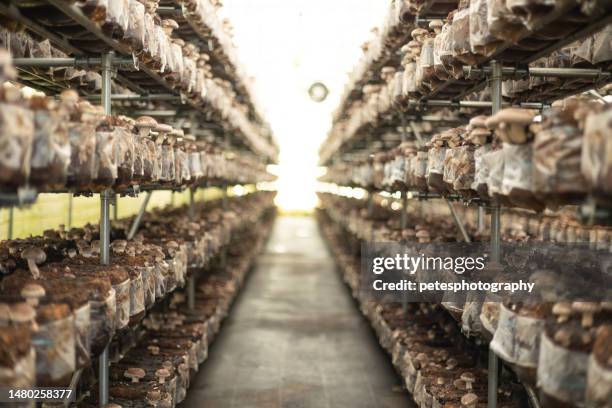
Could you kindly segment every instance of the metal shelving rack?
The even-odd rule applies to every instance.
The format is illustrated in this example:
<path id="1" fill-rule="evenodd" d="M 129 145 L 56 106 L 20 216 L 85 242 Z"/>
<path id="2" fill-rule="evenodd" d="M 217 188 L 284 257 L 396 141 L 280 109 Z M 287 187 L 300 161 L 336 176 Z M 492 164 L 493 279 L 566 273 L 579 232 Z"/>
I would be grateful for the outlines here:
<path id="1" fill-rule="evenodd" d="M 68 38 L 60 32 L 55 32 L 53 27 L 48 27 L 27 15 L 28 4 L 0 1 L 0 13 L 10 17 L 38 36 L 49 39 L 53 45 L 73 57 L 63 58 L 15 58 L 14 63 L 21 75 L 25 75 L 25 84 L 33 86 L 53 95 L 66 88 L 52 79 L 30 71 L 35 67 L 77 67 L 99 70 L 102 77 L 101 95 L 87 94 L 83 97 L 93 101 L 99 100 L 107 115 L 112 114 L 112 101 L 152 101 L 159 102 L 181 114 L 189 114 L 189 118 L 198 122 L 208 122 L 210 118 L 210 107 L 197 103 L 171 87 L 163 77 L 145 66 L 139 66 L 127 47 L 108 36 L 73 4 L 60 0 L 49 0 L 44 6 L 53 8 L 54 12 L 60 12 L 73 23 L 74 27 L 85 31 L 87 35 L 98 40 L 103 50 L 99 56 L 74 46 Z M 135 195 L 145 191 L 145 198 L 129 231 L 130 239 L 136 234 L 153 192 L 159 190 L 180 190 L 184 188 L 150 185 L 131 187 L 123 191 L 104 190 L 100 194 L 100 265 L 110 265 L 111 204 L 116 218 L 116 194 Z M 13 207 L 31 204 L 36 198 L 36 193 L 27 189 L 16 194 L 3 194 L 0 198 L 0 205 L 8 207 L 8 239 L 13 238 Z M 109 344 L 98 358 L 99 404 L 104 407 L 109 401 Z M 249 141 L 235 136 L 233 132 L 219 127 L 225 139 L 224 148 L 233 147 L 249 148 Z M 189 309 L 193 310 L 195 303 L 194 274 L 187 279 L 187 302 Z M 255 155 L 264 155 L 267 162 L 275 160 L 273 140 L 268 140 L 264 151 L 253 151 Z M 112 94 L 112 81 L 134 91 L 136 95 Z M 196 187 L 189 187 L 189 216 L 194 217 L 194 195 Z M 206 182 L 206 186 L 223 186 L 224 208 L 227 208 L 227 184 Z M 251 115 L 258 122 L 262 120 L 250 103 Z M 80 373 L 76 372 L 71 385 L 76 386 Z M 134 110 L 139 115 L 157 113 Z M 198 32 L 198 40 L 203 43 L 206 39 Z M 249 99 L 242 87 L 242 99 Z M 29 81 L 34 75 L 37 81 Z M 48 86 L 40 86 L 41 81 Z M 71 212 L 68 217 L 71 225 Z M 72 208 L 70 199 L 69 213 Z M 225 124 L 222 118 L 219 123 Z M 84 194 L 92 195 L 89 191 Z"/>
<path id="2" fill-rule="evenodd" d="M 467 123 L 470 118 L 447 119 L 428 116 L 439 108 L 472 108 L 477 112 L 494 114 L 506 106 L 520 106 L 524 108 L 541 110 L 550 106 L 551 98 L 537 102 L 516 100 L 511 103 L 504 102 L 502 96 L 502 82 L 504 78 L 550 77 L 563 78 L 584 78 L 592 81 L 581 88 L 568 91 L 551 99 L 560 99 L 612 81 L 612 72 L 590 68 L 550 68 L 530 67 L 526 65 L 571 43 L 593 34 L 612 23 L 612 4 L 607 4 L 607 9 L 590 20 L 572 24 L 564 37 L 541 42 L 539 49 L 517 54 L 517 47 L 514 41 L 507 41 L 494 54 L 482 59 L 477 66 L 463 66 L 463 76 L 459 79 L 449 79 L 423 97 L 394 104 L 387 121 L 377 125 L 378 129 L 398 129 L 404 142 L 409 132 L 418 142 L 422 142 L 421 136 L 411 124 L 420 120 L 431 121 L 436 132 L 436 125 L 443 127 L 455 123 Z M 362 135 L 358 133 L 337 147 L 334 153 L 322 159 L 321 164 L 328 165 L 341 161 L 357 151 L 366 156 L 374 152 L 369 147 L 385 148 L 385 143 L 372 143 L 380 140 L 380 136 L 368 128 Z M 483 202 L 471 199 L 468 203 L 478 203 L 478 224 L 481 231 L 484 227 L 485 209 L 489 211 L 491 232 L 490 244 L 491 260 L 499 263 L 501 258 L 501 206 L 496 202 Z M 445 199 L 448 204 L 453 220 L 464 237 L 469 239 L 450 201 L 462 197 L 444 197 L 438 194 L 401 191 L 401 226 L 405 228 L 408 196 L 420 199 Z M 501 362 L 498 356 L 489 347 L 488 356 L 488 408 L 497 408 L 497 399 Z M 553 23 L 564 22 L 563 18 L 571 9 L 568 3 L 547 15 L 536 28 L 523 30 L 518 36 L 518 42 L 525 41 Z M 429 13 L 437 3 L 456 7 L 458 2 L 427 0 L 414 21 L 414 27 L 441 16 L 446 13 Z M 352 90 L 347 93 L 334 117 L 335 121 L 343 117 L 354 98 L 361 96 L 359 92 Z M 464 100 L 467 96 L 489 87 L 491 101 L 478 101 Z M 533 408 L 540 406 L 534 391 L 527 388 L 527 395 Z M 363 86 L 373 76 L 367 73 L 362 80 L 353 81 L 352 86 L 356 87 Z M 369 190 L 367 209 L 371 213 L 373 192 Z M 397 146 L 398 140 L 392 140 L 390 145 Z"/>

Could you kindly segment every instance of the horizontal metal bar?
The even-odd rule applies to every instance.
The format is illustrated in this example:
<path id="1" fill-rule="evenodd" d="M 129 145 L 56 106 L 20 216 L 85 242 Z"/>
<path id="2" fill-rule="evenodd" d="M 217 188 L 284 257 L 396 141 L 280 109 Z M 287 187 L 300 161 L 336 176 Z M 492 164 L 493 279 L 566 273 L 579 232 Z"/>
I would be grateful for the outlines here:
<path id="1" fill-rule="evenodd" d="M 121 94 L 111 94 L 111 100 L 120 101 L 180 101 L 180 96 L 171 94 L 157 94 L 143 95 Z M 83 98 L 90 100 L 99 100 L 101 95 L 89 95 Z"/>
<path id="2" fill-rule="evenodd" d="M 473 108 L 487 108 L 492 107 L 492 101 L 463 101 L 441 100 L 427 100 L 425 101 L 410 101 L 410 104 L 416 106 L 439 107 Z M 542 109 L 547 107 L 548 105 L 541 103 L 533 103 L 530 102 L 526 103 L 519 103 L 520 107 L 524 108 L 533 109 Z M 514 106 L 508 102 L 501 104 L 504 106 Z"/>
<path id="3" fill-rule="evenodd" d="M 572 68 L 565 68 L 529 67 L 525 69 L 510 67 L 502 67 L 502 75 L 505 77 L 545 77 L 568 78 L 574 78 L 601 79 L 612 76 L 612 73 L 596 69 Z M 468 66 L 464 66 L 463 69 L 465 75 L 470 76 L 481 76 L 490 74 L 490 67 L 479 68 L 475 68 Z"/>
<path id="4" fill-rule="evenodd" d="M 83 57 L 79 57 L 75 58 L 13 58 L 13 65 L 17 67 L 85 67 L 100 66 L 102 63 L 102 59 L 98 57 L 93 58 Z M 115 66 L 135 66 L 132 58 L 120 58 L 114 57 L 112 63 Z"/>
<path id="5" fill-rule="evenodd" d="M 177 111 L 175 110 L 136 110 L 131 112 L 132 115 L 137 116 L 143 116 L 164 117 L 172 117 L 177 115 Z"/>

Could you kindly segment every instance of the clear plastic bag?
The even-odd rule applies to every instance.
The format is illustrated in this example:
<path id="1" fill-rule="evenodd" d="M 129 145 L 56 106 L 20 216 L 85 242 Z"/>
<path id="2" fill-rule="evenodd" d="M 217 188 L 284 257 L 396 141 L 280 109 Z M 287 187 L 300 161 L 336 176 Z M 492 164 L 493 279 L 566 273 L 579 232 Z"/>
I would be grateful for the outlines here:
<path id="1" fill-rule="evenodd" d="M 471 51 L 474 53 L 486 56 L 493 55 L 501 43 L 501 41 L 492 35 L 489 30 L 487 18 L 488 12 L 488 0 L 470 0 L 469 13 L 470 39 Z"/>
<path id="2" fill-rule="evenodd" d="M 520 18 L 509 10 L 506 5 L 506 0 L 487 0 L 487 24 L 491 35 L 503 41 L 516 41 L 520 32 L 525 28 Z"/>
<path id="3" fill-rule="evenodd" d="M 12 104 L 0 103 L 0 186 L 4 186 L 17 187 L 24 184 L 28 181 L 30 172 L 30 159 L 32 145 L 34 134 L 34 117 L 32 111 Z"/>
<path id="4" fill-rule="evenodd" d="M 112 33 L 113 37 L 118 38 L 123 38 L 125 32 L 127 31 L 129 19 L 129 7 L 128 0 L 107 0 L 108 4 L 106 8 L 106 17 L 105 26 L 111 26 L 108 28 Z"/>
<path id="5" fill-rule="evenodd" d="M 488 168 L 487 187 L 489 196 L 493 197 L 496 195 L 503 195 L 502 191 L 502 187 L 504 171 L 504 156 L 502 148 L 497 150 L 492 150 L 482 156 L 482 164 Z"/>
<path id="6" fill-rule="evenodd" d="M 414 165 L 413 172 L 414 176 L 415 188 L 420 191 L 427 191 L 427 185 L 428 163 L 428 153 L 425 149 L 420 149 L 417 153 L 416 160 L 414 161 Z"/>
<path id="7" fill-rule="evenodd" d="M 114 135 L 113 140 L 114 140 L 113 147 L 114 160 L 117 166 L 117 184 L 122 186 L 129 185 L 133 179 L 134 173 L 134 166 L 135 148 L 133 135 L 129 131 L 122 127 L 116 126 L 113 131 Z"/>
<path id="8" fill-rule="evenodd" d="M 581 406 L 584 402 L 586 387 L 586 375 L 588 360 L 588 353 L 564 348 L 554 343 L 547 333 L 542 336 L 538 364 L 537 385 L 541 388 L 542 392 L 555 399 L 571 405 Z"/>
<path id="9" fill-rule="evenodd" d="M 159 180 L 168 182 L 176 180 L 175 171 L 175 158 L 174 149 L 172 145 L 166 144 L 161 145 L 161 170 Z"/>
<path id="10" fill-rule="evenodd" d="M 444 161 L 446 154 L 446 147 L 432 146 L 428 152 L 427 179 L 428 188 L 441 192 L 445 191 L 446 186 L 443 180 L 444 168 Z"/>
<path id="11" fill-rule="evenodd" d="M 65 385 L 65 381 L 69 380 L 76 367 L 75 328 L 74 319 L 74 315 L 71 314 L 66 317 L 40 324 L 38 330 L 33 333 L 33 341 L 36 351 L 36 386 L 44 386 Z M 54 307 L 57 305 L 49 305 L 46 307 Z"/>
<path id="12" fill-rule="evenodd" d="M 143 4 L 137 0 L 128 0 L 128 5 L 129 15 L 127 27 L 125 31 L 124 37 L 135 52 L 139 52 L 145 48 L 145 8 Z"/>
<path id="13" fill-rule="evenodd" d="M 503 179 L 501 188 L 502 194 L 508 196 L 508 199 L 515 205 L 526 208 L 542 209 L 536 200 L 534 195 L 533 172 L 533 146 L 529 144 L 516 145 L 514 144 L 504 143 L 502 148 L 504 160 L 504 168 Z"/>
<path id="14" fill-rule="evenodd" d="M 454 15 L 449 36 L 451 37 L 451 55 L 458 60 L 469 65 L 475 65 L 478 61 L 477 56 L 471 52 L 470 35 L 470 12 L 468 8 L 458 10 Z"/>
<path id="15" fill-rule="evenodd" d="M 145 266 L 139 267 L 142 276 L 144 296 L 144 305 L 147 310 L 155 304 L 155 295 L 156 277 L 155 268 L 152 266 Z"/>
<path id="16" fill-rule="evenodd" d="M 36 109 L 34 112 L 34 124 L 35 128 L 32 146 L 31 161 L 31 169 L 30 180 L 31 184 L 40 188 L 58 189 L 65 186 L 67 178 L 68 168 L 70 163 L 71 149 L 68 133 L 67 122 L 67 118 L 55 110 L 41 109 Z"/>
<path id="17" fill-rule="evenodd" d="M 129 294 L 130 302 L 130 308 L 129 315 L 131 319 L 130 323 L 134 323 L 134 317 L 137 317 L 143 313 L 145 309 L 145 288 L 142 273 L 142 268 L 131 267 L 129 268 L 130 282 L 130 290 Z"/>
<path id="18" fill-rule="evenodd" d="M 0 346 L 5 353 L 0 369 L 0 386 L 14 388 L 32 388 L 36 386 L 35 379 L 36 374 L 35 369 L 35 353 L 34 348 L 31 344 L 30 329 L 23 327 L 2 327 L 3 332 L 0 338 Z M 33 407 L 34 404 L 23 403 L 20 407 Z"/>
<path id="19" fill-rule="evenodd" d="M 456 166 L 453 188 L 457 191 L 461 191 L 470 190 L 474 182 L 475 170 L 474 147 L 467 145 L 456 147 L 454 150 L 456 150 L 455 156 Z"/>
<path id="20" fill-rule="evenodd" d="M 612 131 L 612 109 L 608 109 L 603 112 L 590 114 L 586 120 L 581 162 L 581 172 L 591 188 L 599 192 L 612 193 L 612 141 L 609 137 Z"/>
<path id="21" fill-rule="evenodd" d="M 451 25 L 447 23 L 442 27 L 442 31 L 434 38 L 434 68 L 436 76 L 438 79 L 443 81 L 450 78 L 450 74 L 446 66 L 450 64 L 452 58 L 451 51 Z"/>
<path id="22" fill-rule="evenodd" d="M 405 70 L 403 76 L 403 87 L 402 91 L 403 95 L 414 96 L 416 93 L 416 83 L 415 79 L 416 73 L 416 62 L 411 62 L 405 66 Z"/>
<path id="23" fill-rule="evenodd" d="M 111 130 L 106 131 L 98 131 L 95 133 L 96 139 L 96 160 L 98 164 L 98 171 L 94 181 L 95 185 L 109 187 L 114 183 L 117 178 L 118 171 L 117 164 L 117 151 L 115 145 L 115 132 Z"/>
<path id="24" fill-rule="evenodd" d="M 130 314 L 130 279 L 126 279 L 125 281 L 117 284 L 114 284 L 113 287 L 115 291 L 116 305 L 116 327 L 118 330 L 128 326 Z"/>
<path id="25" fill-rule="evenodd" d="M 506 0 L 506 5 L 514 14 L 520 18 L 524 25 L 530 29 L 533 29 L 537 27 L 539 21 L 553 10 L 556 6 L 567 2 L 567 0 Z M 568 0 L 573 2 L 573 0 Z"/>
<path id="26" fill-rule="evenodd" d="M 148 153 L 146 144 L 143 138 L 136 134 L 132 133 L 131 135 L 133 142 L 134 149 L 133 164 L 133 176 L 134 180 L 143 180 L 144 176 L 145 166 L 145 161 L 147 158 Z"/>
<path id="27" fill-rule="evenodd" d="M 533 177 L 535 190 L 545 193 L 557 195 L 580 196 L 586 192 L 586 184 L 581 171 L 582 145 L 582 134 L 576 127 L 565 125 L 542 130 L 536 134 L 534 142 L 533 164 L 534 168 Z"/>
<path id="28" fill-rule="evenodd" d="M 116 327 L 117 306 L 115 289 L 111 288 L 104 300 L 90 300 L 90 328 L 91 350 L 93 356 L 99 355 L 110 341 L 114 335 Z"/>

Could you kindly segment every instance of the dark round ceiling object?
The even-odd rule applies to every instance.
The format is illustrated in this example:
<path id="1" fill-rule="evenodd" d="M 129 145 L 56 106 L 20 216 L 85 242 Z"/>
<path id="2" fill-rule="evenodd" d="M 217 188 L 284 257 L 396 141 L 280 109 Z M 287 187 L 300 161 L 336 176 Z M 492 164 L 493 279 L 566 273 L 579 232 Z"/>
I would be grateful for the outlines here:
<path id="1" fill-rule="evenodd" d="M 312 84 L 309 89 L 308 92 L 311 99 L 316 102 L 321 102 L 327 98 L 329 91 L 325 84 L 317 81 Z"/>

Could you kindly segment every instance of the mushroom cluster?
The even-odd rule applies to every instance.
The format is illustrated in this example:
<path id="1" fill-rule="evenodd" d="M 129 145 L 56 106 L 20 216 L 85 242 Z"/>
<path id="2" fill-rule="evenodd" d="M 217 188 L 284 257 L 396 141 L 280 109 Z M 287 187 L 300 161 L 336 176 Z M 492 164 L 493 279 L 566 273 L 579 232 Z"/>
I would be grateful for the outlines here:
<path id="1" fill-rule="evenodd" d="M 175 291 L 170 297 L 168 305 L 157 305 L 148 313 L 141 326 L 136 327 L 135 342 L 122 352 L 116 361 L 110 367 L 110 402 L 126 407 L 141 406 L 143 399 L 149 406 L 160 407 L 172 407 L 184 400 L 193 377 L 208 357 L 208 348 L 220 328 L 220 323 L 227 315 L 233 300 L 237 294 L 243 280 L 272 226 L 273 213 L 269 213 L 258 222 L 257 228 L 242 226 L 231 241 L 231 248 L 238 246 L 239 250 L 234 251 L 224 267 L 219 264 L 211 265 L 196 277 L 196 290 L 195 306 L 193 310 L 188 309 L 185 294 L 182 290 Z M 86 403 L 96 405 L 96 395 L 88 397 Z"/>
<path id="2" fill-rule="evenodd" d="M 99 264 L 98 226 L 88 225 L 70 230 L 46 231 L 43 236 L 0 243 L 0 262 L 6 275 L 0 279 L 0 325 L 26 331 L 33 337 L 32 348 L 37 354 L 36 384 L 63 386 L 75 370 L 87 366 L 115 338 L 121 339 L 112 349 L 112 360 L 126 354 L 135 343 L 130 334 L 139 327 L 147 312 L 178 287 L 184 286 L 188 269 L 191 274 L 203 268 L 218 268 L 219 274 L 228 276 L 222 286 L 214 285 L 206 289 L 206 298 L 212 301 L 215 295 L 224 299 L 234 295 L 239 285 L 229 283 L 238 278 L 234 273 L 245 273 L 267 233 L 273 206 L 274 193 L 259 192 L 228 199 L 225 210 L 220 200 L 195 205 L 192 221 L 187 215 L 187 208 L 157 210 L 145 217 L 138 235 L 132 240 L 124 239 L 133 219 L 119 220 L 112 231 L 111 262 L 107 267 Z M 150 333 L 157 332 L 169 338 L 180 334 L 198 347 L 192 350 L 201 362 L 206 354 L 202 321 L 192 321 L 175 314 L 162 315 L 162 324 L 151 315 L 143 326 L 158 322 L 159 329 L 150 326 Z M 237 264 L 228 264 L 229 270 L 218 266 L 218 255 L 230 242 L 242 252 L 230 252 Z M 136 382 L 141 379 L 138 371 L 132 370 L 130 380 Z M 165 384 L 164 372 L 160 371 L 158 383 Z M 173 302 L 174 306 L 187 307 L 183 302 Z"/>
<path id="3" fill-rule="evenodd" d="M 33 185 L 41 191 L 51 191 L 65 188 L 81 192 L 96 192 L 110 187 L 122 191 L 133 185 L 143 186 L 160 184 L 175 187 L 197 186 L 206 183 L 254 183 L 273 180 L 273 176 L 266 171 L 264 163 L 239 153 L 225 152 L 207 142 L 195 140 L 192 136 L 186 137 L 182 129 L 175 129 L 148 116 L 140 117 L 135 120 L 123 116 L 113 117 L 104 115 L 100 108 L 80 99 L 74 90 L 69 90 L 62 93 L 58 102 L 42 97 L 32 97 L 26 100 L 17 89 L 9 88 L 9 93 L 16 93 L 16 98 L 2 105 L 0 111 L 14 119 L 19 118 L 19 124 L 6 123 L 6 132 L 0 131 L 0 137 L 7 140 L 0 149 L 0 155 L 5 158 L 0 166 L 0 191 L 13 191 L 26 185 Z"/>

